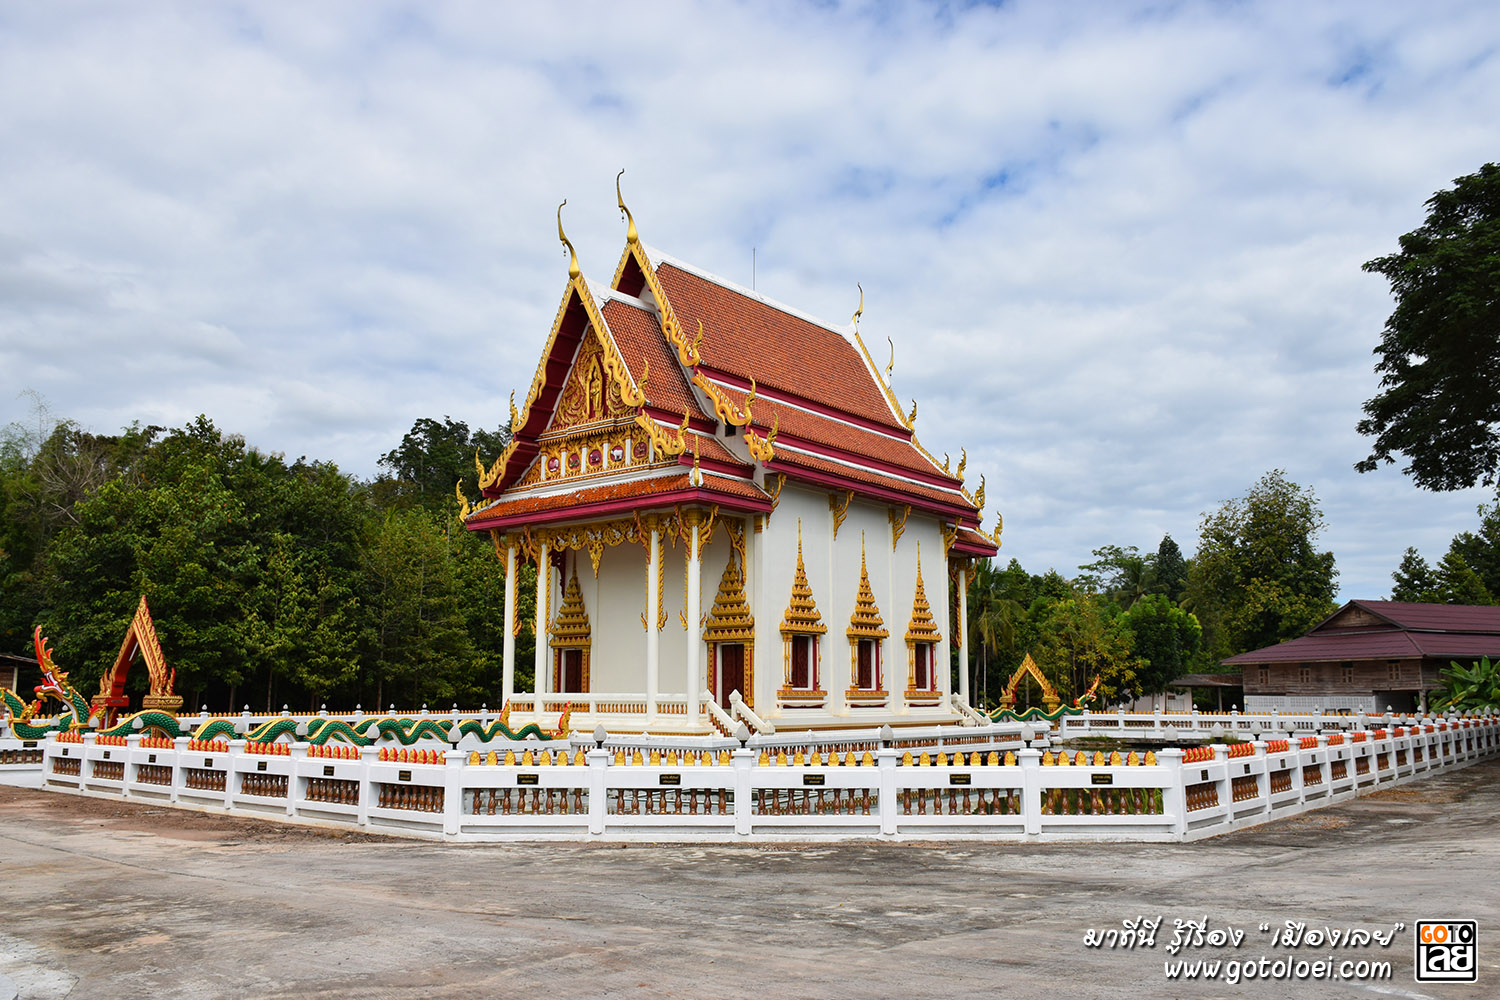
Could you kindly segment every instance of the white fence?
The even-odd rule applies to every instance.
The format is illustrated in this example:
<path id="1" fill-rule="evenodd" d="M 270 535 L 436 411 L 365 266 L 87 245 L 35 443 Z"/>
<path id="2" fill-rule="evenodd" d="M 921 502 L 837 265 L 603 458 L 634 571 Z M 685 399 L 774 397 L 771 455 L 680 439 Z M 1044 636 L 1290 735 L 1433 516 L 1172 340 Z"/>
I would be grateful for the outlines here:
<path id="1" fill-rule="evenodd" d="M 1094 712 L 1085 710 L 1082 714 L 1061 716 L 1055 725 L 1059 738 L 1065 739 L 1092 736 L 1165 740 L 1221 738 L 1226 735 L 1242 738 L 1276 737 L 1286 735 L 1309 735 L 1330 731 L 1347 731 L 1422 724 L 1445 720 L 1443 716 L 1411 716 L 1399 714 L 1369 715 L 1326 712 L 1201 712 L 1197 711 L 1136 713 L 1118 712 Z"/>
<path id="2" fill-rule="evenodd" d="M 459 841 L 553 839 L 704 840 L 880 838 L 884 839 L 1189 840 L 1275 819 L 1488 757 L 1500 750 L 1500 719 L 1482 718 L 1423 725 L 1119 756 L 1034 749 L 919 753 L 892 748 L 846 754 L 742 749 L 645 751 L 533 742 L 492 751 L 455 749 L 427 740 L 432 749 L 271 744 L 77 736 L 44 741 L 43 784 L 47 789 L 147 801 L 212 811 Z"/>

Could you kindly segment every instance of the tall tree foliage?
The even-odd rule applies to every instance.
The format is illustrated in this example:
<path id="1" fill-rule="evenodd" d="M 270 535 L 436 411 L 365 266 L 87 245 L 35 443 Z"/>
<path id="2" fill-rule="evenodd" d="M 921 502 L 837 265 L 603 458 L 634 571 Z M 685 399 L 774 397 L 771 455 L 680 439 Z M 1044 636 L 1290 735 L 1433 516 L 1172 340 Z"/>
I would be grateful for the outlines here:
<path id="1" fill-rule="evenodd" d="M 1316 540 L 1325 523 L 1314 492 L 1288 480 L 1281 469 L 1267 473 L 1244 497 L 1232 499 L 1202 519 L 1199 547 L 1189 579 L 1189 598 L 1203 626 L 1206 650 L 1215 660 L 1301 635 L 1333 611 L 1337 572 L 1333 553 L 1316 549 Z"/>
<path id="2" fill-rule="evenodd" d="M 1500 164 L 1490 163 L 1429 198 L 1427 219 L 1421 227 L 1400 237 L 1400 252 L 1366 262 L 1364 269 L 1386 277 L 1397 302 L 1375 351 L 1382 391 L 1363 405 L 1366 417 L 1357 424 L 1360 433 L 1375 438 L 1371 453 L 1355 467 L 1366 473 L 1403 455 L 1409 464 L 1404 469 L 1421 488 L 1451 490 L 1495 482 L 1500 461 L 1500 395 L 1495 389 L 1500 373 Z"/>
<path id="3" fill-rule="evenodd" d="M 445 416 L 441 422 L 430 418 L 418 418 L 397 447 L 380 458 L 378 464 L 387 471 L 374 485 L 380 502 L 383 506 L 416 504 L 434 511 L 447 510 L 455 496 L 455 486 L 462 482 L 466 495 L 475 497 L 478 492 L 475 454 L 485 463 L 492 461 L 510 441 L 509 427 L 503 427 L 495 431 L 476 430 L 471 433 L 468 424 Z"/>

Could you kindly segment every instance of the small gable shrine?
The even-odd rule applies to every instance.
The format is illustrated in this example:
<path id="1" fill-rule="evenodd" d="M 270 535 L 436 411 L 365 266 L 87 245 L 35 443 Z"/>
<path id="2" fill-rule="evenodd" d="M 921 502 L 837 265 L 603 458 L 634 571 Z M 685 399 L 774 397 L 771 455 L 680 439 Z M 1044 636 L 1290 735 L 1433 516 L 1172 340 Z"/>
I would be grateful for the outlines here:
<path id="1" fill-rule="evenodd" d="M 905 413 L 871 358 L 856 324 L 828 324 L 644 245 L 621 199 L 629 226 L 623 253 L 607 286 L 585 278 L 558 221 L 570 258 L 568 279 L 523 406 L 511 405 L 512 438 L 503 453 L 481 469 L 482 502 L 464 512 L 467 529 L 489 534 L 506 571 L 507 632 L 503 684 L 512 719 L 552 723 L 570 705 L 572 727 L 675 733 L 731 732 L 741 719 L 776 730 L 952 723 L 973 719 L 964 679 L 951 691 L 950 648 L 967 648 L 960 626 L 971 560 L 996 555 L 1000 532 L 982 533 L 984 484 L 969 492 L 962 473 L 925 451 L 914 434 L 915 408 Z M 535 692 L 515 692 L 515 635 L 528 626 L 536 633 Z M 517 621 L 517 569 L 526 561 L 538 567 L 535 621 Z"/>

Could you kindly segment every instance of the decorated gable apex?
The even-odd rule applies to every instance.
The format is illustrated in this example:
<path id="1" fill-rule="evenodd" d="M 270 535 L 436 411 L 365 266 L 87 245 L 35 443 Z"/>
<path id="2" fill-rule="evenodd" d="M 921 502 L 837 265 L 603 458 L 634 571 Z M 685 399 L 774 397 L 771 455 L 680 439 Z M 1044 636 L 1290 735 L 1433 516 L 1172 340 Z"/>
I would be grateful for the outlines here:
<path id="1" fill-rule="evenodd" d="M 630 218 L 627 242 L 609 288 L 588 282 L 573 262 L 564 296 L 523 407 L 512 406 L 513 437 L 505 452 L 488 467 L 480 463 L 480 489 L 489 500 L 465 518 L 471 530 L 502 529 L 551 520 L 576 520 L 641 506 L 663 507 L 698 501 L 742 512 L 768 512 L 785 482 L 856 495 L 869 502 L 906 506 L 941 519 L 953 552 L 987 557 L 998 551 L 997 537 L 981 533 L 983 485 L 971 495 L 962 482 L 963 461 L 955 471 L 926 452 L 914 436 L 915 406 L 905 414 L 879 373 L 854 324 L 830 325 L 642 244 Z"/>

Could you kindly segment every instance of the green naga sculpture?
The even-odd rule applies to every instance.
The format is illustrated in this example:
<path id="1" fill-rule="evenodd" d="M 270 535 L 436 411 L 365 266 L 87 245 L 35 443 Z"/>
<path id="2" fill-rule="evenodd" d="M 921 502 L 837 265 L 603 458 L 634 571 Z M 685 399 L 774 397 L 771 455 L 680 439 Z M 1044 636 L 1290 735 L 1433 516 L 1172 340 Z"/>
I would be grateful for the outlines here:
<path id="1" fill-rule="evenodd" d="M 87 728 L 90 715 L 90 701 L 68 683 L 68 673 L 55 664 L 47 647 L 48 639 L 41 634 L 41 627 L 37 626 L 34 633 L 34 644 L 43 682 L 34 688 L 35 700 L 28 704 L 10 689 L 0 689 L 0 696 L 9 715 L 9 726 L 13 735 L 21 739 L 40 739 L 52 732 L 62 732 Z M 33 726 L 32 721 L 41 710 L 44 697 L 56 699 L 64 706 L 55 719 Z"/>

